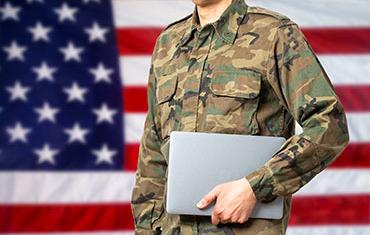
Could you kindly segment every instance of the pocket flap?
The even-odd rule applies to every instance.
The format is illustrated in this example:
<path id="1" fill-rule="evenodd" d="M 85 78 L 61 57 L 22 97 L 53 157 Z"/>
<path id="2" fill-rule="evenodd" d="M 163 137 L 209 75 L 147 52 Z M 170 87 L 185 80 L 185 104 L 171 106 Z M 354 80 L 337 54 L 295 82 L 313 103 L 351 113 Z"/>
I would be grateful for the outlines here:
<path id="1" fill-rule="evenodd" d="M 168 66 L 160 71 L 157 75 L 157 79 L 156 96 L 159 104 L 163 103 L 171 99 L 172 97 L 175 93 L 177 85 L 177 75 L 176 71 L 177 70 L 172 67 Z"/>
<path id="2" fill-rule="evenodd" d="M 252 70 L 244 69 L 220 69 L 212 71 L 214 75 L 211 79 L 211 83 L 210 88 L 215 95 L 244 98 L 251 99 L 255 98 L 259 95 L 261 83 L 261 74 Z"/>

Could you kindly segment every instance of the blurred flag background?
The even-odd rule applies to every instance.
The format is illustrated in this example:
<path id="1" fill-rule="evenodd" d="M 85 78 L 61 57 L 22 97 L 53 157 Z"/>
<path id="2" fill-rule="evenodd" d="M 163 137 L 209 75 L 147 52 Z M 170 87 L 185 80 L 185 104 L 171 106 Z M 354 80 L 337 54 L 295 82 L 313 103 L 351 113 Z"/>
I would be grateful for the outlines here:
<path id="1" fill-rule="evenodd" d="M 13 234 L 21 233 L 34 234 L 48 233 L 63 234 L 133 234 L 133 221 L 129 204 L 136 166 L 139 142 L 147 109 L 146 87 L 150 58 L 156 38 L 164 26 L 191 13 L 195 6 L 189 0 L 0 0 L 0 233 Z M 312 234 L 323 235 L 370 235 L 370 0 L 249 0 L 247 4 L 262 6 L 286 14 L 300 25 L 330 77 L 347 112 L 351 141 L 349 146 L 331 166 L 298 192 L 294 197 L 288 235 Z"/>

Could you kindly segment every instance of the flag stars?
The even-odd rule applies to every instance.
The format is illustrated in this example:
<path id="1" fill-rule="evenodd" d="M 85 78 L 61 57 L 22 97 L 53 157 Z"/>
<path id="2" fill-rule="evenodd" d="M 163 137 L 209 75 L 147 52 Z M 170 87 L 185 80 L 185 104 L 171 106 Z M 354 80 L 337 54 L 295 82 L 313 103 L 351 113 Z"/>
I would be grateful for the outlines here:
<path id="1" fill-rule="evenodd" d="M 81 60 L 80 54 L 85 50 L 81 47 L 76 47 L 73 42 L 69 41 L 67 46 L 65 47 L 60 48 L 59 51 L 64 55 L 64 59 L 65 63 L 67 61 L 74 60 L 78 62 L 82 61 Z"/>
<path id="2" fill-rule="evenodd" d="M 76 21 L 75 14 L 77 13 L 78 9 L 76 8 L 70 7 L 67 3 L 63 3 L 61 7 L 59 8 L 54 9 L 54 11 L 58 16 L 58 18 L 59 22 L 63 22 L 67 20 L 72 21 L 70 22 L 74 22 Z"/>
<path id="3" fill-rule="evenodd" d="M 103 144 L 101 148 L 100 149 L 92 150 L 92 154 L 96 156 L 96 159 L 95 163 L 96 165 L 106 163 L 110 165 L 113 165 L 113 156 L 117 154 L 117 151 L 108 148 L 107 144 Z"/>
<path id="4" fill-rule="evenodd" d="M 33 67 L 32 70 L 34 72 L 37 74 L 37 81 L 47 80 L 48 81 L 54 81 L 53 74 L 54 73 L 58 70 L 57 69 L 53 67 L 49 67 L 47 63 L 44 60 L 39 67 Z"/>
<path id="5" fill-rule="evenodd" d="M 63 90 L 67 95 L 67 102 L 77 101 L 83 103 L 85 102 L 85 98 L 84 96 L 88 90 L 87 88 L 83 88 L 79 86 L 76 82 L 73 82 L 70 88 L 64 88 Z"/>
<path id="6" fill-rule="evenodd" d="M 47 27 L 43 25 L 42 24 L 42 23 L 38 21 L 35 25 L 34 27 L 28 27 L 27 30 L 32 34 L 33 38 L 32 40 L 35 42 L 38 41 L 43 41 L 48 42 L 50 41 L 48 33 L 49 34 L 52 30 L 52 28 L 51 27 Z"/>
<path id="7" fill-rule="evenodd" d="M 24 54 L 27 49 L 27 47 L 19 45 L 18 44 L 14 39 L 9 46 L 7 46 L 3 47 L 3 49 L 7 54 L 7 60 L 9 61 L 13 60 L 17 60 L 24 61 L 24 59 L 25 61 Z"/>
<path id="8" fill-rule="evenodd" d="M 29 128 L 23 127 L 21 123 L 19 122 L 17 122 L 14 127 L 10 127 L 6 128 L 6 132 L 7 132 L 10 138 L 9 140 L 11 143 L 17 141 L 19 141 L 25 143 L 29 140 L 27 140 L 27 136 L 31 131 L 31 129 Z"/>
<path id="9" fill-rule="evenodd" d="M 88 34 L 89 38 L 89 42 L 99 41 L 102 42 L 106 42 L 105 34 L 109 31 L 107 28 L 101 28 L 97 22 L 94 22 L 90 28 L 85 28 L 85 32 Z"/>
<path id="10" fill-rule="evenodd" d="M 0 13 L 2 14 L 1 19 L 2 21 L 6 20 L 11 19 L 9 20 L 19 21 L 19 15 L 18 15 L 21 10 L 21 7 L 12 6 L 9 2 L 6 2 L 3 7 L 0 8 Z"/>
<path id="11" fill-rule="evenodd" d="M 56 115 L 59 111 L 59 109 L 51 107 L 48 102 L 44 102 L 43 106 L 39 108 L 35 108 L 35 112 L 38 113 L 39 117 L 38 118 L 38 122 L 49 121 L 53 123 L 57 122 L 56 121 Z"/>
<path id="12" fill-rule="evenodd" d="M 26 102 L 27 100 L 27 93 L 32 89 L 30 88 L 25 86 L 21 86 L 23 85 L 18 81 L 15 81 L 14 85 L 6 87 L 6 92 L 7 90 L 10 94 L 10 101 L 20 100 Z"/>
<path id="13" fill-rule="evenodd" d="M 55 154 L 56 156 L 59 152 L 60 151 L 56 149 L 52 149 L 49 145 L 50 144 L 45 143 L 41 149 L 34 149 L 34 153 L 37 155 L 38 159 L 37 163 L 40 164 L 45 163 L 43 162 L 49 163 L 54 165 L 55 163 Z"/>
<path id="14" fill-rule="evenodd" d="M 106 123 L 113 124 L 114 122 L 113 117 L 117 112 L 117 110 L 111 109 L 106 105 L 108 104 L 103 103 L 99 109 L 93 109 L 93 113 L 97 116 L 97 122 L 98 124 L 104 122 L 108 122 Z"/>
<path id="15" fill-rule="evenodd" d="M 94 77 L 94 81 L 95 83 L 102 82 L 111 83 L 110 75 L 113 73 L 113 69 L 106 68 L 103 63 L 100 62 L 97 66 L 98 67 L 89 69 L 89 71 Z"/>
<path id="16" fill-rule="evenodd" d="M 89 132 L 89 130 L 87 129 L 81 128 L 79 124 L 77 123 L 75 123 L 73 127 L 64 129 L 64 131 L 68 136 L 68 143 L 77 142 L 84 143 L 82 144 L 86 143 L 86 137 L 85 137 Z"/>

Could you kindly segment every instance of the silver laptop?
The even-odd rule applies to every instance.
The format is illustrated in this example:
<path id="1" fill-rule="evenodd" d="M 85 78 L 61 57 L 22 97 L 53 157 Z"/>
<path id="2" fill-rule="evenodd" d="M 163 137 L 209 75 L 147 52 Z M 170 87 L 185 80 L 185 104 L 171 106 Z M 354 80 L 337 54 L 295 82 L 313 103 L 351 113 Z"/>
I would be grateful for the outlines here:
<path id="1" fill-rule="evenodd" d="M 246 135 L 173 131 L 170 135 L 168 172 L 166 210 L 169 213 L 177 214 L 200 215 L 211 215 L 214 206 L 214 202 L 205 209 L 198 209 L 196 205 L 198 201 L 204 197 L 212 188 L 218 184 L 239 179 L 247 175 L 260 167 L 273 156 L 286 140 L 282 137 L 252 136 Z M 250 217 L 255 218 L 280 219 L 283 214 L 283 197 L 278 197 L 274 201 L 267 203 L 257 203 Z"/>

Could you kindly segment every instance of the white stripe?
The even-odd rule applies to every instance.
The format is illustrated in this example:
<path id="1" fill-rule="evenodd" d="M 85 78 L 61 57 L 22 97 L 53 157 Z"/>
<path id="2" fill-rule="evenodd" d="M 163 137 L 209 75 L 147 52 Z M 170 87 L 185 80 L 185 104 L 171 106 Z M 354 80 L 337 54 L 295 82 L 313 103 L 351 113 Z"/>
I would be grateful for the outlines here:
<path id="1" fill-rule="evenodd" d="M 134 184 L 134 177 L 132 172 L 108 172 L 97 173 L 88 172 L 84 173 L 68 172 L 0 172 L 0 184 L 2 189 L 0 191 L 0 203 L 74 203 L 87 202 L 91 203 L 98 202 L 114 202 L 118 201 L 129 202 L 131 197 L 131 190 Z"/>
<path id="2" fill-rule="evenodd" d="M 329 76 L 332 82 L 336 85 L 370 85 L 370 55 L 318 55 L 319 59 Z"/>
<path id="3" fill-rule="evenodd" d="M 370 112 L 366 112 L 360 113 L 351 112 L 347 114 L 347 119 L 349 131 L 350 139 L 351 143 L 370 143 Z M 125 141 L 128 143 L 135 143 L 140 142 L 140 140 L 142 133 L 146 115 L 146 113 L 126 113 L 124 116 L 125 121 L 124 127 L 126 132 Z"/>
<path id="4" fill-rule="evenodd" d="M 291 0 L 268 1 L 264 0 L 247 0 L 247 5 L 258 5 L 281 13 L 286 15 L 303 27 L 348 26 L 370 26 L 369 13 L 370 5 L 370 1 L 362 0 L 353 0 L 349 1 L 341 0 L 307 0 L 303 1 Z M 194 4 L 189 0 L 113 0 L 114 17 L 117 27 L 158 26 L 162 27 L 189 14 L 191 14 L 194 8 Z"/>
<path id="5" fill-rule="evenodd" d="M 134 172 L 127 173 L 94 173 L 88 172 L 84 173 L 64 172 L 55 173 L 49 172 L 0 172 L 0 184 L 3 188 L 0 192 L 0 203 L 13 204 L 29 203 L 33 204 L 50 203 L 54 204 L 63 203 L 108 203 L 120 202 L 129 203 L 134 182 L 135 177 Z M 370 175 L 368 170 L 360 170 L 356 169 L 340 170 L 328 169 L 317 176 L 295 195 L 300 196 L 324 195 L 347 194 L 370 194 L 370 189 L 368 180 Z"/>
<path id="6" fill-rule="evenodd" d="M 125 135 L 125 143 L 130 143 L 128 144 L 136 143 L 140 142 L 142 136 L 142 132 L 143 132 L 146 115 L 146 113 L 127 113 L 125 114 L 124 115 L 124 128 L 123 132 Z"/>
<path id="7" fill-rule="evenodd" d="M 318 57 L 333 84 L 338 85 L 370 85 L 370 55 L 319 55 Z M 146 86 L 149 72 L 150 62 L 150 56 L 121 56 L 120 59 L 121 72 L 122 84 L 129 86 L 139 86 L 141 85 Z"/>
<path id="8" fill-rule="evenodd" d="M 321 226 L 315 226 L 312 225 L 308 226 L 288 226 L 287 233 L 285 234 L 290 235 L 369 235 L 370 233 L 370 226 L 363 225 L 355 226 L 345 226 L 337 225 L 329 226 L 331 225 Z"/>
<path id="9" fill-rule="evenodd" d="M 113 9 L 114 19 L 116 27 L 121 27 L 154 26 L 163 27 L 168 24 L 181 18 L 193 12 L 194 4 L 189 0 L 144 0 L 112 0 L 113 4 Z"/>
<path id="10" fill-rule="evenodd" d="M 119 61 L 120 63 L 120 68 L 121 74 L 122 84 L 126 86 L 146 86 L 147 84 L 149 72 L 151 57 L 149 56 L 121 56 Z"/>
<path id="11" fill-rule="evenodd" d="M 325 169 L 324 171 L 317 175 L 307 184 L 294 194 L 296 196 L 327 195 L 362 194 L 370 194 L 370 169 Z"/>
<path id="12" fill-rule="evenodd" d="M 349 131 L 350 139 L 351 142 L 362 143 L 370 142 L 370 113 L 366 112 L 362 113 L 347 113 L 347 119 Z M 363 102 L 367 102 L 369 101 L 365 101 Z"/>

